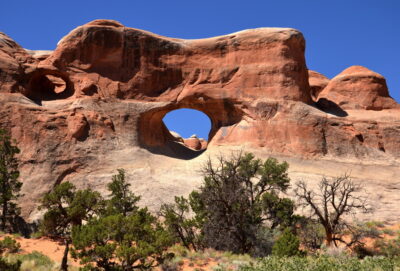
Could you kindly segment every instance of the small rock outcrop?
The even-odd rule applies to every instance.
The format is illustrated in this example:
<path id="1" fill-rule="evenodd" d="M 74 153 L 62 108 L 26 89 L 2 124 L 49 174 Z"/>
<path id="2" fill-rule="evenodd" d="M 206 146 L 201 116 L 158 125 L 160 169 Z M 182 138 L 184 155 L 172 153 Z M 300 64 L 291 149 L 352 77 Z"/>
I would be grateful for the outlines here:
<path id="1" fill-rule="evenodd" d="M 201 150 L 202 148 L 202 144 L 198 137 L 196 135 L 192 135 L 190 138 L 184 139 L 184 144 L 188 147 L 194 150 Z"/>
<path id="2" fill-rule="evenodd" d="M 310 93 L 313 100 L 316 101 L 318 100 L 318 97 L 320 93 L 328 84 L 330 80 L 325 76 L 315 71 L 309 70 L 308 73 L 310 89 Z"/>
<path id="3" fill-rule="evenodd" d="M 381 75 L 366 68 L 361 66 L 353 66 L 346 69 L 329 81 L 329 83 L 318 96 L 319 99 L 325 99 L 334 102 L 343 109 L 354 109 L 377 110 L 400 108 L 399 104 L 390 97 L 385 78 Z"/>

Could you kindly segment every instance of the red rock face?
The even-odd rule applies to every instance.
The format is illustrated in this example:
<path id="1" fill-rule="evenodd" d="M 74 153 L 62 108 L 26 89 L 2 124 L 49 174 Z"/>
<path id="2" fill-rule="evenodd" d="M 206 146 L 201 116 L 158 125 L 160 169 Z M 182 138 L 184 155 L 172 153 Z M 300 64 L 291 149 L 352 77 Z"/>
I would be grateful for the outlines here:
<path id="1" fill-rule="evenodd" d="M 318 96 L 319 99 L 325 99 L 335 103 L 343 109 L 356 109 L 377 110 L 397 108 L 400 108 L 398 104 L 389 96 L 389 94 L 385 78 L 381 75 L 361 66 L 353 66 L 346 69 L 332 79 L 329 83 Z"/>
<path id="2" fill-rule="evenodd" d="M 26 78 L 26 73 L 32 72 L 32 66 L 34 66 L 36 61 L 21 47 L 14 41 L 6 35 L 0 31 L 0 93 L 3 92 L 11 93 L 16 92 L 21 92 L 24 88 L 26 84 L 25 80 Z"/>
<path id="3" fill-rule="evenodd" d="M 74 88 L 74 97 L 86 96 L 84 89 L 91 85 L 96 86 L 96 95 L 105 98 L 134 98 L 146 100 L 180 101 L 194 96 L 218 99 L 256 99 L 262 97 L 268 97 L 272 99 L 286 99 L 309 102 L 307 74 L 304 58 L 304 40 L 301 33 L 292 29 L 270 29 L 266 28 L 244 31 L 221 37 L 199 40 L 182 40 L 163 37 L 144 31 L 125 27 L 114 21 L 97 20 L 78 28 L 62 39 L 54 53 L 38 66 L 44 69 L 53 70 L 63 74 L 68 74 L 68 80 L 72 81 Z"/>
<path id="4" fill-rule="evenodd" d="M 313 100 L 316 101 L 318 100 L 318 96 L 323 89 L 327 86 L 330 80 L 328 78 L 321 74 L 317 72 L 309 70 L 308 72 L 310 89 L 310 93 Z"/>
<path id="5" fill-rule="evenodd" d="M 70 180 L 83 187 L 87 184 L 83 180 L 98 170 L 100 176 L 110 177 L 112 170 L 128 166 L 131 159 L 144 169 L 147 164 L 142 152 L 190 160 L 201 152 L 192 151 L 228 146 L 237 146 L 270 154 L 309 159 L 369 159 L 399 163 L 400 153 L 400 107 L 389 95 L 384 78 L 378 74 L 361 67 L 351 67 L 331 80 L 322 75 L 307 69 L 304 57 L 305 42 L 301 33 L 295 29 L 263 28 L 242 31 L 224 36 L 198 40 L 185 40 L 163 37 L 144 31 L 126 27 L 115 21 L 96 20 L 74 30 L 61 40 L 53 53 L 27 52 L 5 35 L 0 35 L 0 127 L 9 130 L 21 149 L 21 176 L 24 182 L 24 216 L 32 216 L 37 199 L 59 182 Z M 188 149 L 169 132 L 162 121 L 166 113 L 179 108 L 197 109 L 208 115 L 212 123 L 208 143 L 199 139 L 182 139 L 192 150 Z M 93 187 L 103 187 L 104 183 L 91 182 Z"/>
<path id="6" fill-rule="evenodd" d="M 194 150 L 200 150 L 202 149 L 202 145 L 200 141 L 197 137 L 190 137 L 192 138 L 184 139 L 184 144 L 188 147 Z"/>

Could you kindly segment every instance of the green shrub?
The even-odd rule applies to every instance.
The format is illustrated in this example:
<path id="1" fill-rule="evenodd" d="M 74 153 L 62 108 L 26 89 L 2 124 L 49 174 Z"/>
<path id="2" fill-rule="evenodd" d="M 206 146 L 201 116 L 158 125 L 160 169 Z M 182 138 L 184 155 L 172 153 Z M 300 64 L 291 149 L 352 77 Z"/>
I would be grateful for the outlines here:
<path id="1" fill-rule="evenodd" d="M 4 258 L 0 257 L 0 270 L 5 271 L 19 271 L 20 269 L 21 262 L 18 261 L 14 263 L 11 263 L 5 260 Z"/>
<path id="2" fill-rule="evenodd" d="M 253 154 L 240 152 L 229 157 L 219 156 L 216 162 L 208 159 L 201 170 L 204 178 L 202 185 L 198 190 L 193 190 L 188 199 L 176 196 L 174 204 L 163 205 L 160 212 L 166 227 L 172 236 L 183 245 L 190 249 L 199 250 L 203 248 L 212 248 L 216 250 L 229 251 L 238 254 L 246 253 L 256 257 L 264 256 L 271 253 L 273 241 L 272 230 L 293 226 L 297 217 L 293 215 L 295 207 L 294 201 L 280 196 L 288 189 L 290 181 L 288 174 L 288 164 L 284 162 L 280 163 L 274 158 L 269 158 L 264 161 L 255 158 Z"/>
<path id="3" fill-rule="evenodd" d="M 23 255 L 19 255 L 18 258 L 21 262 L 32 261 L 38 266 L 46 266 L 50 267 L 54 265 L 54 262 L 47 256 L 37 251 L 33 251 L 32 253 Z"/>
<path id="4" fill-rule="evenodd" d="M 361 259 L 349 257 L 345 258 L 337 258 L 324 256 L 316 257 L 275 257 L 273 256 L 264 258 L 255 264 L 247 265 L 240 268 L 241 271 L 339 271 L 396 271 L 400 270 L 400 262 L 398 259 L 394 259 L 383 257 L 368 257 Z"/>
<path id="5" fill-rule="evenodd" d="M 160 267 L 162 271 L 176 271 L 180 270 L 179 263 L 172 261 L 164 261 L 166 262 L 162 263 Z"/>
<path id="6" fill-rule="evenodd" d="M 11 255 L 8 255 L 6 260 L 9 264 L 18 265 L 19 269 L 14 269 L 20 271 L 52 271 L 59 270 L 59 266 L 55 263 L 49 258 L 41 253 L 36 251 L 29 254 L 19 255 L 15 254 Z M 9 270 L 7 269 L 0 269 L 1 270 Z"/>
<path id="7" fill-rule="evenodd" d="M 299 237 L 302 245 L 308 250 L 306 251 L 311 251 L 313 252 L 321 248 L 325 239 L 325 231 L 323 226 L 317 221 L 312 219 L 308 219 L 304 217 L 304 218 L 300 219 L 299 223 L 298 234 Z"/>
<path id="8" fill-rule="evenodd" d="M 33 232 L 30 236 L 30 238 L 34 239 L 38 239 L 44 236 L 42 232 L 40 231 L 35 231 L 37 232 Z"/>
<path id="9" fill-rule="evenodd" d="M 398 237 L 396 238 L 398 239 L 386 240 L 377 240 L 374 245 L 374 247 L 377 251 L 378 254 L 383 255 L 389 257 L 400 257 L 400 233 Z"/>
<path id="10" fill-rule="evenodd" d="M 2 240 L 0 242 L 0 254 L 2 254 L 6 252 L 9 253 L 14 253 L 18 252 L 20 248 L 20 244 L 14 239 L 11 237 L 7 236 Z"/>
<path id="11" fill-rule="evenodd" d="M 279 257 L 289 256 L 300 256 L 303 254 L 299 249 L 300 241 L 298 237 L 294 234 L 292 232 L 290 228 L 286 228 L 278 238 L 273 246 L 272 250 L 272 254 Z"/>
<path id="12" fill-rule="evenodd" d="M 73 258 L 78 259 L 84 264 L 87 270 L 91 270 L 96 266 L 96 270 L 119 270 L 150 269 L 161 263 L 164 259 L 168 259 L 171 254 L 166 251 L 171 244 L 170 237 L 165 230 L 161 227 L 156 218 L 148 212 L 146 208 L 140 208 L 136 212 L 125 217 L 121 214 L 97 218 L 91 220 L 86 224 L 79 227 L 74 227 L 72 231 L 72 237 L 74 246 L 71 253 Z"/>

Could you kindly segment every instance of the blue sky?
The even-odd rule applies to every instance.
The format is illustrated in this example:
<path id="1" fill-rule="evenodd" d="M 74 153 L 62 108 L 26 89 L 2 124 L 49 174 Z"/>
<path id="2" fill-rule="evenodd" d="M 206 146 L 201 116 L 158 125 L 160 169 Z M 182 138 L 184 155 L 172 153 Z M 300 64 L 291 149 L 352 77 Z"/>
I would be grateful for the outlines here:
<path id="1" fill-rule="evenodd" d="M 226 0 L 203 1 L 177 0 L 142 1 L 132 0 L 127 1 L 81 0 L 60 1 L 20 0 L 18 1 L 1 1 L 0 31 L 5 32 L 24 47 L 30 49 L 54 49 L 58 41 L 72 29 L 94 19 L 114 19 L 130 27 L 144 29 L 162 35 L 180 38 L 202 38 L 225 34 L 245 29 L 260 27 L 292 27 L 302 31 L 306 39 L 306 58 L 308 68 L 322 73 L 331 78 L 351 65 L 363 65 L 381 74 L 386 77 L 390 93 L 400 103 L 400 0 L 300 0 L 248 1 Z M 186 112 L 187 121 L 176 121 L 171 128 L 183 134 L 182 129 L 187 130 L 187 125 L 191 123 L 192 114 Z M 208 130 L 202 134 L 195 132 L 203 137 L 207 137 Z M 196 123 L 196 127 L 203 127 L 203 123 Z M 189 136 L 194 132 L 188 132 Z"/>

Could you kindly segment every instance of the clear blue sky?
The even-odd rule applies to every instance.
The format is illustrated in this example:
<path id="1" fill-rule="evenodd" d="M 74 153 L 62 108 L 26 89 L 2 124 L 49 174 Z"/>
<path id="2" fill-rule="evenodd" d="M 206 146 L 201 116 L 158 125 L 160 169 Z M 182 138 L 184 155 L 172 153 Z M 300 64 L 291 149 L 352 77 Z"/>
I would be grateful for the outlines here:
<path id="1" fill-rule="evenodd" d="M 202 38 L 225 34 L 249 28 L 264 27 L 292 27 L 302 31 L 307 41 L 306 58 L 309 69 L 316 70 L 331 78 L 351 65 L 363 65 L 385 76 L 392 96 L 399 102 L 400 98 L 400 0 L 278 0 L 270 1 L 216 0 L 212 1 L 166 0 L 153 1 L 147 0 L 107 1 L 101 0 L 39 1 L 27 0 L 9 1 L 0 2 L 0 30 L 9 35 L 24 47 L 30 49 L 54 49 L 58 41 L 72 29 L 94 19 L 114 19 L 130 27 L 144 29 L 162 35 L 180 38 Z M 169 127 L 182 133 L 177 121 L 177 127 Z M 191 114 L 185 114 L 187 118 L 186 124 L 190 122 Z M 198 136 L 206 137 L 208 131 Z M 201 123 L 195 124 L 202 127 Z"/>

